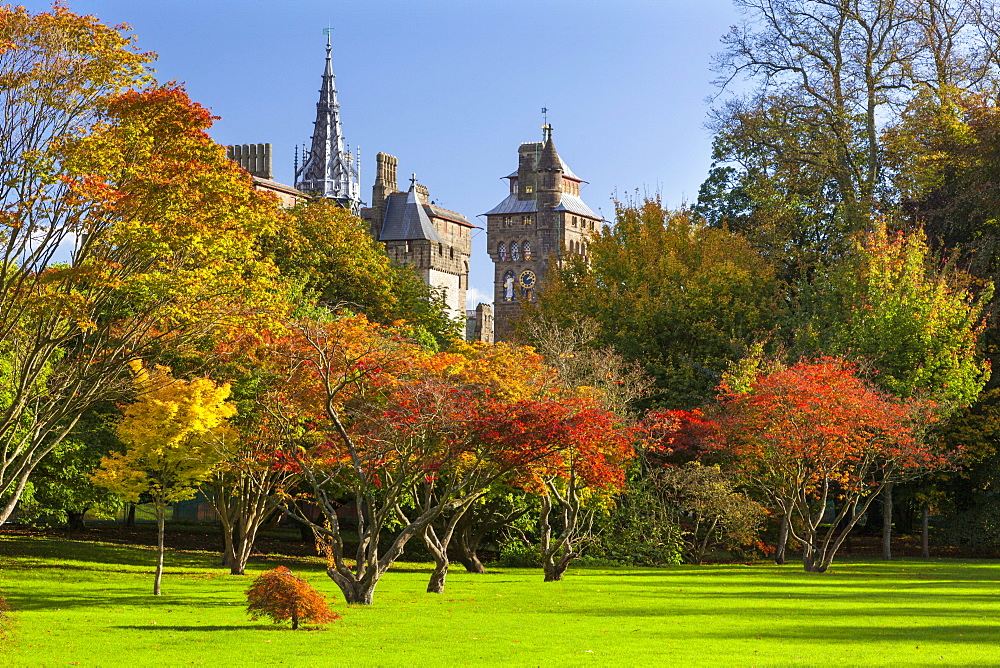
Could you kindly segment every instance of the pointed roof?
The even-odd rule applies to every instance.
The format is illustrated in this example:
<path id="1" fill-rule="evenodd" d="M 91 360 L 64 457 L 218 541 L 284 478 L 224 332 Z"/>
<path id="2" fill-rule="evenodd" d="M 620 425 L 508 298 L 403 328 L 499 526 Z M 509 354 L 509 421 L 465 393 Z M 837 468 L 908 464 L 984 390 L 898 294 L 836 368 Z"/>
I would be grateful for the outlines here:
<path id="1" fill-rule="evenodd" d="M 402 240 L 428 240 L 441 243 L 443 241 L 436 231 L 424 207 L 418 200 L 415 187 L 416 183 L 414 178 L 407 193 L 393 193 L 387 198 L 385 213 L 381 233 L 379 237 L 379 241 Z"/>
<path id="2" fill-rule="evenodd" d="M 575 175 L 559 155 L 552 138 L 552 127 L 546 124 L 543 128 L 544 134 L 543 142 L 521 144 L 522 152 L 526 145 L 530 150 L 537 151 L 537 160 L 534 172 L 561 171 L 563 178 L 585 183 L 582 179 Z M 482 215 L 511 215 L 533 213 L 538 210 L 537 199 L 520 199 L 517 193 L 511 193 L 500 203 Z M 560 200 L 553 210 L 564 211 L 597 220 L 601 219 L 580 197 L 562 191 L 559 195 Z M 518 170 L 502 178 L 513 179 L 518 177 Z"/>
<path id="3" fill-rule="evenodd" d="M 313 132 L 310 149 L 304 153 L 302 166 L 296 169 L 295 187 L 302 191 L 321 197 L 335 200 L 357 212 L 361 208 L 359 172 L 354 159 L 345 149 L 332 61 L 332 48 L 329 33 L 327 33 L 326 58 Z"/>
<path id="4" fill-rule="evenodd" d="M 551 126 L 547 125 L 543 129 L 545 139 L 539 155 L 536 170 L 540 172 L 549 172 L 556 171 L 563 172 L 563 163 L 555 147 L 552 137 L 552 130 Z"/>

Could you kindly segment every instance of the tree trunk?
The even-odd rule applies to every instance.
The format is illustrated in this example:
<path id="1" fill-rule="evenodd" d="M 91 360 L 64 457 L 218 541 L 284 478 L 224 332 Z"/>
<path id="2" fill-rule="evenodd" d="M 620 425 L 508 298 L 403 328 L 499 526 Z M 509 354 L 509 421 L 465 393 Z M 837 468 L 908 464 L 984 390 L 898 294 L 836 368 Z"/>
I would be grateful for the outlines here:
<path id="1" fill-rule="evenodd" d="M 82 531 L 88 529 L 85 520 L 85 512 L 67 512 L 67 529 L 71 531 Z"/>
<path id="2" fill-rule="evenodd" d="M 544 564 L 544 582 L 550 582 L 561 581 L 568 564 L 562 566 L 550 559 L 547 559 Z"/>
<path id="3" fill-rule="evenodd" d="M 292 630 L 297 630 L 299 625 L 299 620 L 297 612 L 297 606 L 292 611 L 291 619 L 292 625 Z"/>
<path id="4" fill-rule="evenodd" d="M 802 557 L 804 570 L 808 572 L 813 572 L 815 563 L 813 541 L 815 537 L 811 537 L 802 543 Z"/>
<path id="5" fill-rule="evenodd" d="M 361 581 L 346 578 L 339 573 L 335 568 L 327 568 L 327 575 L 336 583 L 343 593 L 346 603 L 350 604 L 365 605 L 372 605 L 373 595 L 375 587 L 378 581 L 378 577 L 367 578 Z"/>
<path id="6" fill-rule="evenodd" d="M 232 533 L 229 545 L 231 552 L 228 558 L 231 575 L 244 575 L 245 567 L 249 554 L 248 546 L 245 545 L 246 539 L 241 528 L 242 520 L 238 520 L 232 527 Z"/>
<path id="7" fill-rule="evenodd" d="M 130 528 L 135 526 L 135 521 L 136 503 L 128 503 L 127 505 L 125 514 L 123 519 L 125 527 Z"/>
<path id="8" fill-rule="evenodd" d="M 886 483 L 883 493 L 883 511 L 882 516 L 883 520 L 882 535 L 882 545 L 883 559 L 887 560 L 891 560 L 891 538 L 892 524 L 893 502 L 892 494 L 893 488 L 893 483 Z"/>
<path id="9" fill-rule="evenodd" d="M 164 541 L 165 519 L 165 509 L 162 504 L 156 503 L 156 518 L 158 530 L 158 557 L 154 583 L 154 595 L 158 596 L 161 595 L 161 584 L 163 571 L 164 557 Z"/>
<path id="10" fill-rule="evenodd" d="M 445 584 L 449 566 L 447 559 L 443 564 L 436 564 L 428 583 L 427 589 L 427 593 L 443 593 L 445 588 Z"/>
<path id="11" fill-rule="evenodd" d="M 479 543 L 481 539 L 481 535 L 473 535 L 472 530 L 472 524 L 463 522 L 459 525 L 456 544 L 458 555 L 460 561 L 469 573 L 480 574 L 485 573 L 485 569 L 478 557 L 477 551 Z"/>
<path id="12" fill-rule="evenodd" d="M 784 565 L 786 561 L 786 553 L 790 524 L 790 517 L 787 513 L 782 516 L 777 544 L 775 554 L 775 563 L 778 565 Z"/>
<path id="13" fill-rule="evenodd" d="M 929 504 L 924 504 L 922 512 L 922 557 L 926 559 L 930 557 L 929 550 Z"/>

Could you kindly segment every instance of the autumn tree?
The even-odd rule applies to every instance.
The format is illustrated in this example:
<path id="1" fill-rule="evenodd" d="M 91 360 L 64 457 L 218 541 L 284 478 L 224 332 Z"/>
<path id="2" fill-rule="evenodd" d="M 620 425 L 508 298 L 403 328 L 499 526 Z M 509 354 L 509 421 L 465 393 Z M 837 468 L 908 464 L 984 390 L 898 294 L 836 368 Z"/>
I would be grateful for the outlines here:
<path id="1" fill-rule="evenodd" d="M 282 566 L 275 569 L 266 571 L 257 577 L 247 591 L 247 611 L 253 621 L 265 616 L 269 618 L 276 624 L 291 620 L 292 630 L 297 630 L 300 622 L 326 624 L 339 619 L 339 615 L 329 609 L 324 596 L 304 580 L 295 576 L 287 567 Z"/>
<path id="2" fill-rule="evenodd" d="M 747 392 L 727 392 L 721 402 L 717 450 L 731 457 L 733 464 L 754 485 L 769 496 L 782 513 L 793 519 L 788 525 L 793 536 L 803 544 L 803 560 L 806 571 L 823 572 L 828 569 L 851 528 L 858 522 L 880 491 L 888 484 L 949 465 L 943 452 L 920 438 L 920 430 L 934 419 L 933 404 L 915 400 L 905 401 L 886 396 L 858 377 L 856 366 L 837 358 L 821 358 L 815 361 L 802 361 L 790 367 L 758 377 Z M 821 527 L 830 500 L 839 499 L 835 518 L 825 529 Z"/>
<path id="3" fill-rule="evenodd" d="M 854 243 L 851 253 L 836 265 L 801 288 L 793 321 L 797 326 L 793 348 L 803 354 L 828 353 L 855 360 L 867 367 L 869 380 L 884 391 L 903 399 L 918 397 L 935 401 L 940 419 L 973 403 L 990 378 L 990 363 L 982 356 L 980 340 L 985 326 L 984 310 L 992 295 L 992 285 L 978 286 L 963 272 L 950 265 L 936 263 L 925 236 L 918 230 L 906 234 L 889 232 L 883 222 Z M 883 513 L 883 554 L 889 559 L 894 485 L 885 485 L 881 503 Z"/>
<path id="4" fill-rule="evenodd" d="M 546 582 L 559 581 L 570 564 L 581 555 L 592 535 L 594 517 L 605 503 L 624 486 L 626 465 L 634 454 L 630 430 L 619 418 L 592 399 L 568 397 L 546 403 L 532 403 L 519 406 L 503 427 L 515 442 L 524 442 L 521 447 L 536 451 L 542 446 L 547 455 L 527 470 L 522 484 L 526 490 L 534 492 L 540 498 L 540 512 L 538 521 L 539 547 Z"/>
<path id="5" fill-rule="evenodd" d="M 117 428 L 117 434 L 128 449 L 123 453 L 116 453 L 104 458 L 94 477 L 95 482 L 119 493 L 130 501 L 138 501 L 140 494 L 149 494 L 154 505 L 158 530 L 158 555 L 153 595 L 160 595 L 164 555 L 164 521 L 167 504 L 193 497 L 198 487 L 210 474 L 219 461 L 219 442 L 233 437 L 226 421 L 235 414 L 236 408 L 226 400 L 230 392 L 228 385 L 219 385 L 208 379 L 172 380 L 166 367 L 155 367 L 151 373 L 136 362 L 134 366 L 138 399 L 125 409 L 124 416 Z"/>
<path id="6" fill-rule="evenodd" d="M 222 529 L 223 541 L 222 565 L 230 568 L 231 575 L 243 575 L 259 531 L 279 511 L 271 496 L 280 488 L 294 487 L 299 475 L 294 469 L 275 462 L 272 455 L 276 447 L 273 435 L 258 423 L 251 421 L 239 421 L 233 426 L 237 437 L 217 443 L 217 456 L 220 460 L 208 479 L 201 485 L 201 490 L 215 508 Z"/>
<path id="7" fill-rule="evenodd" d="M 379 401 L 390 387 L 429 354 L 390 330 L 385 330 L 359 315 L 343 315 L 322 320 L 292 323 L 290 333 L 273 343 L 274 354 L 286 360 L 288 373 L 263 406 L 268 415 L 269 428 L 280 438 L 284 446 L 276 455 L 300 472 L 308 492 L 303 495 L 292 489 L 279 489 L 278 497 L 287 513 L 311 527 L 328 562 L 327 573 L 341 589 L 348 603 L 371 604 L 374 590 L 383 574 L 402 553 L 406 544 L 453 501 L 455 489 L 440 489 L 436 502 L 403 525 L 384 551 L 379 541 L 398 517 L 398 508 L 428 475 L 425 442 L 419 439 L 404 438 L 388 442 L 375 437 L 369 440 L 351 430 L 354 415 Z M 338 510 L 345 496 L 356 504 L 358 543 L 350 565 Z M 298 502 L 305 498 L 322 512 L 318 522 L 304 514 Z"/>
<path id="8" fill-rule="evenodd" d="M 257 238 L 280 218 L 276 203 L 254 191 L 251 181 L 205 133 L 213 117 L 175 86 L 153 87 L 145 67 L 151 56 L 136 52 L 123 27 L 111 28 L 59 6 L 34 16 L 22 8 L 0 7 L 0 107 L 4 116 L 0 168 L 0 332 L 0 384 L 5 390 L 0 401 L 0 523 L 8 519 L 37 464 L 70 433 L 82 414 L 98 402 L 123 398 L 131 388 L 130 360 L 152 358 L 234 318 L 248 319 L 271 302 L 273 266 L 257 259 Z"/>
<path id="9" fill-rule="evenodd" d="M 285 366 L 270 353 L 272 331 L 249 327 L 228 327 L 215 341 L 207 355 L 211 360 L 207 367 L 215 376 L 227 378 L 231 386 L 230 400 L 238 407 L 237 415 L 229 421 L 237 437 L 218 442 L 216 455 L 221 461 L 200 488 L 216 510 L 222 531 L 223 543 L 222 566 L 228 566 L 232 575 L 243 575 L 260 528 L 280 510 L 272 497 L 278 489 L 294 488 L 298 479 L 296 470 L 274 454 L 282 449 L 280 439 L 269 427 L 266 413 L 260 409 L 265 396 L 284 376 Z"/>
<path id="10" fill-rule="evenodd" d="M 761 331 L 775 327 L 777 289 L 773 270 L 743 238 L 727 231 L 709 228 L 691 210 L 667 211 L 658 200 L 651 199 L 635 206 L 618 205 L 615 224 L 590 243 L 587 261 L 569 260 L 556 272 L 540 297 L 540 313 L 561 328 L 569 327 L 575 318 L 590 318 L 599 324 L 599 333 L 591 346 L 595 349 L 610 348 L 627 362 L 638 364 L 654 379 L 656 388 L 646 402 L 676 408 L 697 406 L 709 398 L 729 362 L 740 357 Z"/>

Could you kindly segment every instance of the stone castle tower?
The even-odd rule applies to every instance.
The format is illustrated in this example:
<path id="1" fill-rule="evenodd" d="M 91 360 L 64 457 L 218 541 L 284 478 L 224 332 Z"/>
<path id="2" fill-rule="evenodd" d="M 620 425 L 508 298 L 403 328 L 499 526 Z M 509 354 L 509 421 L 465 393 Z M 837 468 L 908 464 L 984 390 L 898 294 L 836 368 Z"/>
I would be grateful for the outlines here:
<path id="1" fill-rule="evenodd" d="M 397 186 L 397 158 L 381 152 L 376 155 L 376 178 L 372 193 L 372 206 L 361 210 L 362 217 L 368 222 L 372 236 L 384 244 L 385 250 L 392 262 L 412 266 L 428 285 L 443 289 L 451 316 L 465 320 L 472 233 L 477 227 L 460 214 L 437 206 L 430 198 L 427 186 L 417 183 L 415 175 L 411 178 L 408 192 L 400 192 Z"/>
<path id="2" fill-rule="evenodd" d="M 488 251 L 495 265 L 494 288 L 494 322 L 496 340 L 510 339 L 513 321 L 521 314 L 522 303 L 534 301 L 538 292 L 544 290 L 547 266 L 552 258 L 558 261 L 572 254 L 586 256 L 589 239 L 598 233 L 602 219 L 587 206 L 580 197 L 580 184 L 585 182 L 574 174 L 559 155 L 553 142 L 551 126 L 545 124 L 543 142 L 521 143 L 518 152 L 518 169 L 506 177 L 510 185 L 509 196 L 486 214 Z"/>

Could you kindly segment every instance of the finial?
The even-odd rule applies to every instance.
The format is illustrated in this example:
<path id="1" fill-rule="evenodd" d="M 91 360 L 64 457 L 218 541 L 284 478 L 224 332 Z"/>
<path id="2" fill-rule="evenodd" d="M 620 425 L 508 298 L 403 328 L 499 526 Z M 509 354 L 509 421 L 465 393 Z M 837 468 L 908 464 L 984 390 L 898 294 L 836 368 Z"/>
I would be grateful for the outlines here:
<path id="1" fill-rule="evenodd" d="M 331 34 L 333 29 L 332 27 L 328 27 L 323 29 L 323 34 L 327 36 L 327 43 L 326 48 L 329 57 L 332 48 L 331 43 Z"/>
<path id="2" fill-rule="evenodd" d="M 410 180 L 411 184 L 411 189 L 414 188 L 417 180 L 416 174 L 412 173 Z"/>
<path id="3" fill-rule="evenodd" d="M 548 110 L 547 107 L 542 107 L 541 112 L 542 110 L 543 118 L 543 126 L 548 125 L 547 118 L 547 114 Z"/>

